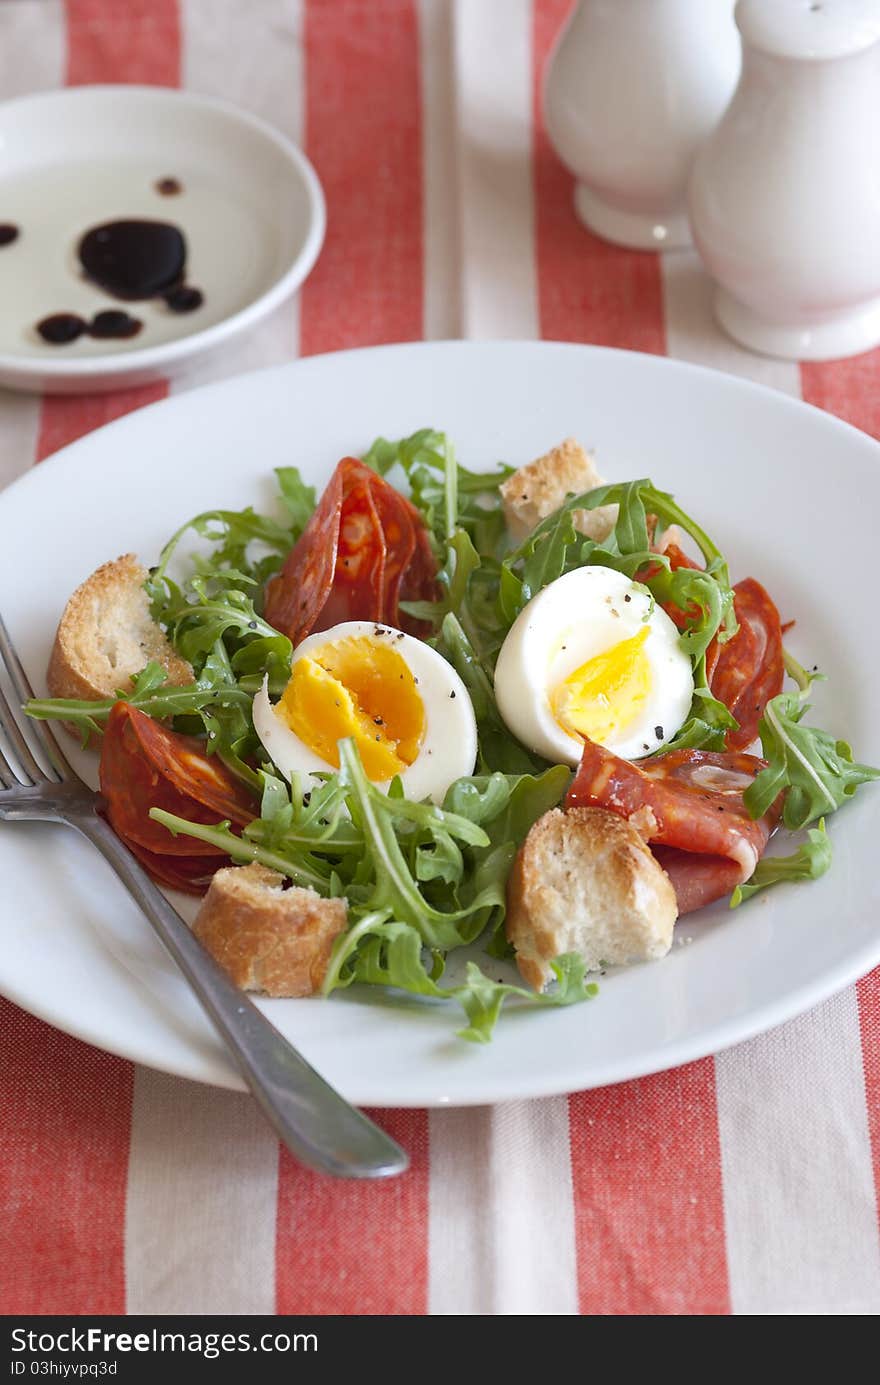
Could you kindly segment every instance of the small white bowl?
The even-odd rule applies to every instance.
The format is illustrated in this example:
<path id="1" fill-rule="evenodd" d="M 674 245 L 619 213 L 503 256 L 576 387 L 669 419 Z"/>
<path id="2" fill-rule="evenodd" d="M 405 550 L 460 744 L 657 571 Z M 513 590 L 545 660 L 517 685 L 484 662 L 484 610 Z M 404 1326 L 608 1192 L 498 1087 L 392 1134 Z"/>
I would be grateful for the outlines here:
<path id="1" fill-rule="evenodd" d="M 0 251 L 0 385 L 19 390 L 73 394 L 141 384 L 174 374 L 187 360 L 219 346 L 260 320 L 300 286 L 318 257 L 325 231 L 325 204 L 319 180 L 305 156 L 270 125 L 224 102 L 155 86 L 93 86 L 39 94 L 0 104 L 0 145 L 4 167 L 0 183 L 0 222 L 17 225 L 20 235 Z M 123 303 L 84 277 L 76 249 L 85 230 L 117 218 L 167 221 L 181 227 L 188 245 L 186 280 L 204 293 L 203 305 L 191 313 L 173 313 L 161 299 Z M 45 343 L 35 330 L 37 322 L 56 312 L 73 312 L 87 319 L 106 309 L 123 309 L 144 323 L 140 333 L 130 340 L 99 340 L 84 336 L 62 347 Z M 175 178 L 182 190 L 175 195 L 160 195 L 158 181 Z"/>

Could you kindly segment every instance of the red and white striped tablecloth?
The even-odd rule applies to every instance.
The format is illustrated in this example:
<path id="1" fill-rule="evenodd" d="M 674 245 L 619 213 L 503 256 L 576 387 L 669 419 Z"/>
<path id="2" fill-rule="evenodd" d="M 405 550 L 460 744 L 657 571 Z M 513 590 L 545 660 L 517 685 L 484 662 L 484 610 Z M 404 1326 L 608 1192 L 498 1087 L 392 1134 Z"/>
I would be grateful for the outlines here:
<path id="1" fill-rule="evenodd" d="M 280 1149 L 247 1097 L 199 1087 L 97 1052 L 0 1001 L 0 1313 L 87 1314 L 875 1314 L 880 1308 L 880 971 L 816 1010 L 748 1044 L 672 1072 L 594 1092 L 484 1109 L 382 1112 L 379 1120 L 413 1152 L 411 1172 L 385 1185 L 335 1183 L 304 1172 Z M 713 365 L 803 397 L 871 432 L 880 432 L 880 350 L 844 363 L 802 366 L 759 359 L 725 341 L 710 320 L 707 283 L 693 254 L 635 254 L 592 239 L 574 220 L 570 178 L 555 160 L 540 123 L 541 70 L 569 0 L 5 0 L 0 5 L 0 97 L 68 83 L 133 82 L 180 86 L 225 97 L 262 115 L 303 144 L 324 182 L 330 215 L 326 247 L 302 294 L 242 344 L 171 390 L 301 354 L 422 337 L 541 337 L 633 348 Z M 90 429 L 168 393 L 157 387 L 71 400 L 0 395 L 0 485 Z"/>

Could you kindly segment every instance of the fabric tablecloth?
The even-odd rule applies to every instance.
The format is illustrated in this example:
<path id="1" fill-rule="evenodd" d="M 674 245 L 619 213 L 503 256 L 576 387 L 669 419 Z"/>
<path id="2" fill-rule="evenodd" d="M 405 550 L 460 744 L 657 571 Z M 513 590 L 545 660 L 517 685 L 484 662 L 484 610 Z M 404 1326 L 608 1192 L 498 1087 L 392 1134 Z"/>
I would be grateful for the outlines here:
<path id="1" fill-rule="evenodd" d="M 880 970 L 810 1013 L 747 1044 L 668 1073 L 598 1091 L 482 1109 L 379 1112 L 379 1120 L 413 1153 L 410 1173 L 384 1185 L 330 1182 L 303 1170 L 278 1146 L 248 1097 L 195 1086 L 94 1050 L 1 1001 L 0 1312 L 85 1314 L 874 1314 L 880 1307 L 877 1189 L 880 1172 Z M 640 254 L 601 243 L 575 221 L 571 179 L 554 157 L 540 123 L 540 73 L 569 3 L 565 0 L 6 0 L 0 3 L 0 97 L 68 84 L 127 82 L 178 86 L 227 98 L 267 119 L 303 145 L 325 185 L 329 219 L 325 251 L 303 291 L 242 343 L 172 384 L 75 399 L 0 396 L 0 485 L 89 430 L 175 390 L 302 354 L 426 337 L 545 338 L 632 348 L 715 366 L 809 400 L 872 433 L 880 432 L 880 350 L 843 363 L 802 365 L 758 359 L 727 341 L 711 322 L 708 284 L 694 253 Z"/>

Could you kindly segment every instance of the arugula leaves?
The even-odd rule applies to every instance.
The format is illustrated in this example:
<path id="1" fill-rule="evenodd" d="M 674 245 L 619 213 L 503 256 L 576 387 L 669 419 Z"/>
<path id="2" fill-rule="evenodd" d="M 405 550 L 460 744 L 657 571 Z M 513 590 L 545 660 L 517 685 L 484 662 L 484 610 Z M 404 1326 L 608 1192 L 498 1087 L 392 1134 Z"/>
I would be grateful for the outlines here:
<path id="1" fill-rule="evenodd" d="M 463 1007 L 467 1021 L 466 1027 L 458 1031 L 459 1037 L 474 1043 L 489 1043 L 504 1004 L 508 999 L 518 999 L 530 1008 L 561 1007 L 592 998 L 599 992 L 597 984 L 585 982 L 584 960 L 576 954 L 564 954 L 550 963 L 557 983 L 554 990 L 538 994 L 517 985 L 491 979 L 472 960 L 466 964 L 466 979 L 462 984 L 446 987 L 437 984 L 437 967 L 428 968 L 418 936 L 413 929 L 389 919 L 381 912 L 367 916 L 337 940 L 323 987 L 324 995 L 355 982 L 385 986 L 440 1000 L 455 1000 Z M 352 946 L 356 949 L 356 964 L 351 966 Z"/>
<path id="2" fill-rule="evenodd" d="M 850 745 L 818 728 L 803 725 L 801 720 L 810 707 L 795 693 L 782 693 L 768 703 L 760 727 L 762 754 L 770 762 L 746 792 L 745 801 L 751 816 L 757 818 L 767 811 L 780 793 L 785 792 L 782 820 L 787 829 L 797 830 L 841 807 L 862 783 L 880 778 L 880 770 L 855 762 Z"/>
<path id="3" fill-rule="evenodd" d="M 583 960 L 573 955 L 558 958 L 552 966 L 559 983 L 554 991 L 540 996 L 522 987 L 489 979 L 474 962 L 468 962 L 465 983 L 451 988 L 436 984 L 443 945 L 437 937 L 437 910 L 411 913 L 408 932 L 391 904 L 377 910 L 389 887 L 383 883 L 366 901 L 371 909 L 369 928 L 360 923 L 339 940 L 331 968 L 337 980 L 326 983 L 327 988 L 353 980 L 392 986 L 439 998 L 456 999 L 463 1007 L 470 1023 L 460 1036 L 476 1042 L 488 1042 L 505 1000 L 514 997 L 531 1005 L 567 1005 L 597 994 L 597 986 L 585 982 Z M 571 777 L 566 767 L 557 766 L 536 777 L 495 774 L 461 779 L 451 785 L 441 810 L 425 805 L 411 805 L 415 819 L 425 824 L 427 812 L 434 818 L 432 850 L 442 847 L 447 827 L 467 846 L 458 877 L 446 878 L 461 906 L 456 926 L 462 944 L 477 939 L 493 920 L 497 938 L 502 929 L 507 877 L 515 852 L 535 820 L 561 800 Z M 353 774 L 360 808 L 369 797 L 377 813 L 393 816 L 400 808 L 363 780 L 354 747 L 343 748 L 339 748 L 347 774 Z M 394 891 L 400 889 L 402 861 L 392 853 L 382 859 L 382 869 L 394 872 Z M 426 969 L 422 948 L 432 948 L 433 969 Z M 489 945 L 490 955 L 507 955 L 507 949 Z M 375 832 L 368 832 L 367 848 L 375 850 Z M 470 839 L 462 829 L 468 821 L 471 825 Z M 350 801 L 353 819 L 356 806 Z"/>
<path id="4" fill-rule="evenodd" d="M 281 498 L 289 518 L 289 532 L 292 544 L 300 537 L 308 522 L 315 508 L 316 500 L 315 488 L 306 484 L 295 466 L 275 467 L 275 473 Z"/>
<path id="5" fill-rule="evenodd" d="M 766 887 L 787 881 L 792 882 L 818 878 L 830 868 L 832 860 L 832 846 L 825 830 L 824 819 L 820 819 L 818 827 L 809 829 L 806 840 L 800 844 L 794 853 L 784 857 L 765 857 L 760 860 L 755 871 L 748 881 L 738 886 L 731 896 L 730 907 L 735 908 Z"/>
<path id="6" fill-rule="evenodd" d="M 880 778 L 880 770 L 854 761 L 851 746 L 820 728 L 805 726 L 802 719 L 811 706 L 806 700 L 815 678 L 786 653 L 786 670 L 797 684 L 797 691 L 783 692 L 768 702 L 759 727 L 763 756 L 769 763 L 757 776 L 744 795 L 745 806 L 754 819 L 767 812 L 780 794 L 784 794 L 782 821 L 787 828 L 796 831 L 840 808 L 861 784 Z"/>
<path id="7" fill-rule="evenodd" d="M 267 674 L 272 690 L 280 693 L 290 676 L 291 642 L 262 619 L 262 589 L 267 578 L 277 569 L 306 524 L 314 506 L 314 489 L 305 484 L 295 466 L 275 470 L 286 521 L 257 514 L 253 509 L 205 511 L 180 527 L 166 544 L 146 584 L 152 614 L 166 632 L 177 653 L 192 665 L 195 681 L 184 687 L 169 686 L 163 668 L 150 662 L 135 679 L 131 690 L 103 700 L 34 699 L 25 707 L 28 714 L 42 719 L 59 718 L 81 729 L 84 743 L 100 732 L 116 700 L 127 700 L 150 716 L 171 721 L 177 731 L 205 736 L 207 752 L 216 753 L 241 779 L 257 790 L 261 782 L 253 766 L 263 752 L 252 725 L 252 699 Z M 203 540 L 201 551 L 189 555 L 189 575 L 181 582 L 170 576 L 187 534 Z"/>
<path id="8" fill-rule="evenodd" d="M 685 611 L 692 602 L 704 613 L 697 627 L 706 647 L 723 621 L 728 639 L 736 629 L 728 570 L 722 553 L 701 527 L 667 493 L 657 489 L 649 479 L 603 485 L 581 494 L 568 496 L 560 508 L 536 526 L 530 535 L 503 560 L 508 573 L 505 617 L 511 622 L 536 591 L 571 568 L 597 562 L 633 577 L 645 566 L 660 570 L 647 584 L 655 596 L 653 583 L 665 573 L 659 599 L 671 599 Z M 703 555 L 706 570 L 683 568 L 672 574 L 667 556 L 653 552 L 647 522 L 649 512 L 664 526 L 677 524 L 695 540 Z M 574 531 L 572 515 L 575 510 L 590 510 L 614 504 L 619 508 L 615 527 L 604 543 L 584 540 Z M 692 643 L 695 633 L 689 628 Z"/>
<path id="9" fill-rule="evenodd" d="M 678 642 L 693 664 L 694 694 L 688 719 L 664 749 L 723 749 L 727 732 L 738 724 L 726 706 L 711 693 L 706 672 L 706 653 L 713 641 L 727 642 L 738 630 L 726 558 L 710 536 L 668 493 L 660 490 L 647 478 L 605 485 L 569 498 L 508 553 L 496 531 L 480 535 L 475 517 L 487 506 L 478 479 L 457 466 L 445 435 L 425 430 L 398 443 L 375 444 L 375 463 L 386 468 L 399 461 L 407 475 L 420 477 L 420 490 L 413 495 L 433 529 L 438 551 L 445 537 L 445 558 L 439 574 L 444 597 L 437 603 L 421 603 L 416 614 L 435 623 L 435 645 L 456 668 L 469 690 L 478 719 L 481 770 L 514 773 L 542 768 L 541 762 L 510 737 L 495 704 L 492 677 L 497 650 L 520 611 L 542 588 L 574 568 L 588 564 L 606 565 L 634 579 L 641 573 L 653 600 L 687 615 Z M 847 743 L 802 723 L 811 677 L 786 654 L 786 666 L 799 691 L 781 694 L 768 704 L 761 726 L 762 751 L 769 764 L 746 793 L 746 806 L 754 818 L 762 816 L 784 791 L 783 823 L 796 831 L 842 805 L 861 783 L 880 777 L 880 771 L 856 762 Z M 674 523 L 689 535 L 703 555 L 704 569 L 672 568 L 667 556 L 653 552 L 647 516 L 654 515 L 662 528 Z M 573 512 L 617 504 L 618 516 L 613 532 L 601 543 L 581 537 L 574 528 Z M 493 496 L 495 513 L 501 511 L 497 491 Z"/>
<path id="10" fill-rule="evenodd" d="M 261 815 L 237 836 L 226 822 L 211 826 L 189 822 L 156 808 L 150 815 L 173 832 L 208 842 L 243 864 L 254 859 L 325 896 L 346 895 L 352 927 L 336 941 L 324 991 L 358 981 L 461 1002 L 470 1021 L 465 1037 L 486 1042 L 505 1000 L 513 996 L 539 1005 L 572 1003 L 595 993 L 595 986 L 585 984 L 582 962 L 575 958 L 557 959 L 558 989 L 540 997 L 524 988 L 490 980 L 471 962 L 463 985 L 442 988 L 438 983 L 448 951 L 474 943 L 488 928 L 500 930 L 504 917 L 506 880 L 515 851 L 534 821 L 563 798 L 570 776 L 566 767 L 555 767 L 538 776 L 493 774 L 460 779 L 451 786 L 442 807 L 406 800 L 397 784 L 386 795 L 367 779 L 353 741 L 341 741 L 339 772 L 330 775 L 304 800 L 296 783 L 290 788 L 264 769 Z M 492 955 L 504 955 L 497 945 Z"/>
<path id="11" fill-rule="evenodd" d="M 498 608 L 507 630 L 521 610 L 542 587 L 576 567 L 591 564 L 605 565 L 632 578 L 643 572 L 646 587 L 657 603 L 675 606 L 688 617 L 678 642 L 692 662 L 695 690 L 690 714 L 683 727 L 663 749 L 694 748 L 722 750 L 726 731 L 737 724 L 727 708 L 710 693 L 704 656 L 714 638 L 725 643 L 737 630 L 727 563 L 714 541 L 667 493 L 657 489 L 649 479 L 606 485 L 567 499 L 559 509 L 540 524 L 502 561 L 498 593 Z M 663 527 L 675 523 L 691 536 L 704 556 L 705 569 L 680 568 L 672 571 L 668 557 L 653 552 L 647 517 L 653 514 Z M 614 530 L 603 543 L 583 539 L 574 529 L 573 512 L 617 504 L 618 517 Z"/>
<path id="12" fill-rule="evenodd" d="M 472 702 L 478 729 L 478 769 L 482 774 L 497 770 L 510 774 L 525 773 L 545 768 L 548 762 L 524 748 L 509 732 L 497 707 L 493 682 L 457 617 L 450 612 L 444 618 L 439 638 L 435 640 L 436 647 L 448 659 L 464 682 Z"/>
<path id="13" fill-rule="evenodd" d="M 503 541 L 505 527 L 497 490 L 498 485 L 513 473 L 514 468 L 499 462 L 494 472 L 472 472 L 457 464 L 454 449 L 446 434 L 426 427 L 397 442 L 378 438 L 361 460 L 385 477 L 397 465 L 409 483 L 411 499 L 422 514 L 435 543 L 438 555 L 442 555 L 444 543 L 460 528 L 467 533 L 476 552 L 481 555 L 496 551 Z"/>
<path id="14" fill-rule="evenodd" d="M 478 730 L 480 772 L 525 773 L 545 767 L 546 762 L 526 751 L 510 734 L 496 708 L 493 686 L 494 662 L 508 626 L 498 612 L 498 593 L 507 534 L 497 486 L 514 471 L 500 462 L 495 472 L 475 473 L 460 466 L 446 434 L 424 428 L 399 441 L 377 440 L 362 460 L 384 475 L 398 466 L 409 483 L 412 499 L 425 521 L 439 565 L 438 578 L 441 594 L 437 602 L 403 603 L 407 613 L 435 626 L 434 645 L 458 670 L 473 701 Z"/>
<path id="15" fill-rule="evenodd" d="M 167 592 L 163 612 L 163 622 L 174 648 L 200 672 L 212 652 L 222 658 L 220 646 L 227 656 L 233 682 L 235 673 L 268 673 L 272 678 L 289 678 L 292 649 L 290 640 L 272 627 L 259 615 L 250 596 L 235 587 L 216 589 L 216 583 L 199 576 L 190 579 L 185 592 L 165 578 Z"/>
<path id="16" fill-rule="evenodd" d="M 567 1004 L 595 993 L 596 986 L 584 984 L 582 963 L 572 957 L 554 964 L 561 985 L 540 998 L 520 987 L 492 981 L 470 962 L 465 983 L 452 989 L 438 986 L 446 951 L 472 942 L 490 925 L 496 932 L 492 953 L 500 956 L 507 873 L 518 845 L 535 819 L 560 800 L 570 779 L 567 767 L 554 767 L 536 778 L 527 773 L 542 764 L 515 743 L 497 713 L 491 681 L 458 620 L 448 611 L 442 634 L 474 699 L 484 736 L 481 768 L 500 763 L 511 771 L 456 782 L 443 808 L 408 802 L 395 787 L 385 796 L 367 780 L 353 744 L 340 744 L 340 770 L 304 800 L 295 783 L 290 789 L 264 769 L 261 814 L 239 838 L 226 823 L 209 828 L 154 809 L 153 817 L 171 830 L 211 843 L 242 864 L 255 859 L 324 895 L 346 895 L 355 924 L 338 941 L 324 989 L 359 981 L 461 1002 L 469 1021 L 464 1037 L 487 1042 L 505 1000 L 513 996 L 536 1005 Z M 150 585 L 172 642 L 201 672 L 191 689 L 173 691 L 179 711 L 197 712 L 239 760 L 248 736 L 235 740 L 219 726 L 217 690 L 234 688 L 247 702 L 258 684 L 253 675 L 264 670 L 282 686 L 289 666 L 290 644 L 263 622 L 249 596 L 239 587 L 255 576 L 241 542 L 273 536 L 251 515 L 233 522 L 214 513 L 198 520 L 218 540 L 220 560 L 234 563 L 237 586 L 228 587 L 221 565 L 202 565 L 183 590 L 167 577 L 167 565 L 184 529 L 166 550 Z M 450 534 L 445 570 L 447 605 L 463 610 L 470 576 L 481 564 L 468 531 L 456 522 L 465 512 L 471 531 L 485 538 L 490 528 L 477 513 L 475 477 L 456 469 L 438 439 L 423 434 L 403 450 L 403 459 L 424 507 L 429 505 L 438 545 L 440 528 Z M 158 697 L 155 677 L 141 677 L 130 697 L 153 715 L 168 715 L 173 704 Z M 374 464 L 386 468 L 402 457 L 399 444 L 374 447 Z M 95 723 L 110 712 L 91 703 Z M 436 471 L 442 460 L 442 486 Z"/>
<path id="17" fill-rule="evenodd" d="M 201 557 L 195 559 L 197 570 L 211 569 L 219 574 L 233 572 L 250 585 L 258 587 L 272 569 L 277 567 L 303 531 L 315 506 L 315 490 L 304 483 L 297 468 L 292 466 L 274 469 L 280 496 L 289 521 L 286 525 L 273 518 L 258 514 L 250 507 L 237 511 L 216 509 L 204 512 L 189 520 L 176 531 L 162 549 L 158 563 L 151 575 L 154 581 L 161 583 L 185 535 L 191 532 L 215 546 L 209 560 Z M 273 550 L 267 569 L 265 555 L 254 556 L 250 546 L 256 543 Z"/>
<path id="18" fill-rule="evenodd" d="M 818 878 L 830 868 L 833 848 L 825 830 L 825 816 L 841 807 L 862 783 L 880 778 L 880 770 L 854 762 L 850 745 L 817 728 L 802 725 L 802 719 L 811 705 L 806 701 L 813 683 L 822 679 L 824 675 L 807 671 L 788 651 L 784 651 L 785 670 L 796 685 L 796 690 L 781 693 L 769 701 L 759 727 L 763 754 L 768 763 L 744 793 L 745 806 L 754 819 L 762 817 L 783 794 L 782 824 L 793 832 L 808 828 L 805 840 L 787 857 L 763 857 L 750 879 L 735 890 L 729 907 L 734 908 L 764 888 L 782 882 Z M 809 826 L 818 819 L 818 828 Z"/>
<path id="19" fill-rule="evenodd" d="M 397 465 L 409 483 L 412 500 L 423 516 L 439 564 L 438 579 L 442 594 L 439 602 L 405 603 L 407 613 L 440 626 L 448 613 L 455 614 L 476 656 L 490 675 L 504 631 L 494 612 L 500 559 L 506 543 L 506 529 L 497 486 L 514 471 L 500 462 L 495 472 L 475 473 L 460 466 L 446 434 L 425 429 L 397 442 L 378 439 L 362 460 L 384 475 Z"/>
<path id="20" fill-rule="evenodd" d="M 424 519 L 438 563 L 438 600 L 409 604 L 409 613 L 432 624 L 434 645 L 461 675 L 474 706 L 479 735 L 478 772 L 451 785 L 442 807 L 407 800 L 398 781 L 384 794 L 366 778 L 353 742 L 340 743 L 340 767 L 304 795 L 295 779 L 290 788 L 261 762 L 264 753 L 252 725 L 252 699 L 265 677 L 277 696 L 290 678 L 291 643 L 263 619 L 263 589 L 309 521 L 316 497 L 293 466 L 276 470 L 283 517 L 272 518 L 247 510 L 207 510 L 179 528 L 166 545 L 146 585 L 153 614 L 196 675 L 189 687 L 171 687 L 159 664 L 148 664 L 121 698 L 182 730 L 204 735 L 206 746 L 261 795 L 260 813 L 239 836 L 227 822 L 206 826 L 153 810 L 169 831 L 209 842 L 241 863 L 256 860 L 327 897 L 347 897 L 351 927 L 336 941 L 324 991 L 359 982 L 460 1003 L 466 1015 L 465 1039 L 485 1043 L 508 999 L 535 1005 L 567 1005 L 596 993 L 576 955 L 555 960 L 556 988 L 544 996 L 490 977 L 470 961 L 461 984 L 441 984 L 447 954 L 483 938 L 490 957 L 510 955 L 503 928 L 507 877 L 517 849 L 533 822 L 563 798 L 571 772 L 535 757 L 510 735 L 498 711 L 493 688 L 494 663 L 507 632 L 527 602 L 550 582 L 582 564 L 601 564 L 644 582 L 653 600 L 685 613 L 679 640 L 693 667 L 695 688 L 690 716 L 670 745 L 719 750 L 735 720 L 707 686 L 706 653 L 713 640 L 726 641 L 737 631 L 732 591 L 724 555 L 700 526 L 649 479 L 604 486 L 567 500 L 519 545 L 510 547 L 497 486 L 513 469 L 500 464 L 495 473 L 474 473 L 461 466 L 445 433 L 425 428 L 399 441 L 376 440 L 363 460 L 383 476 L 398 469 Z M 823 819 L 880 771 L 855 762 L 847 744 L 803 723 L 812 676 L 786 655 L 786 668 L 798 687 L 771 700 L 760 729 L 767 765 L 745 794 L 749 811 L 758 818 L 784 793 L 783 823 L 808 835 L 791 856 L 765 859 L 730 901 L 733 907 L 779 881 L 815 878 L 828 869 L 832 854 Z M 26 708 L 34 717 L 56 717 L 79 726 L 85 740 L 102 729 L 116 697 L 97 702 L 38 698 Z M 705 568 L 672 570 L 668 556 L 654 553 L 649 515 L 662 527 L 679 525 L 701 550 Z M 601 544 L 575 530 L 574 511 L 617 505 L 615 528 Z M 183 579 L 176 575 L 187 534 L 202 541 Z"/>
<path id="21" fill-rule="evenodd" d="M 689 615 L 679 642 L 693 663 L 695 690 L 690 716 L 670 746 L 722 749 L 726 731 L 737 724 L 725 706 L 711 695 L 706 675 L 705 652 L 713 639 L 727 640 L 737 631 L 726 559 L 709 536 L 673 499 L 646 479 L 606 486 L 570 498 L 510 552 L 497 487 L 513 470 L 503 466 L 494 474 L 472 473 L 459 466 L 445 433 L 424 429 L 400 441 L 377 440 L 363 460 L 384 475 L 398 465 L 409 482 L 414 502 L 426 521 L 439 562 L 440 601 L 408 604 L 407 612 L 434 625 L 434 645 L 455 665 L 476 701 L 481 753 L 480 769 L 536 769 L 539 763 L 511 738 L 495 708 L 492 682 L 495 660 L 505 636 L 522 608 L 537 592 L 570 569 L 594 562 L 633 576 L 647 570 L 647 585 L 657 602 L 672 603 Z M 647 517 L 651 513 L 663 527 L 676 523 L 695 540 L 703 555 L 706 570 L 671 569 L 668 557 L 653 552 Z M 582 537 L 574 528 L 573 511 L 617 504 L 619 520 L 603 544 Z"/>
<path id="22" fill-rule="evenodd" d="M 474 508 L 470 499 L 480 483 L 457 467 L 444 435 L 425 431 L 397 444 L 381 443 L 377 465 L 388 466 L 399 460 L 407 476 L 420 475 L 420 488 L 414 495 L 445 558 L 439 575 L 444 594 L 440 603 L 423 603 L 416 614 L 436 625 L 435 644 L 458 670 L 474 702 L 480 735 L 480 770 L 513 773 L 541 768 L 540 762 L 510 737 L 495 704 L 492 677 L 497 650 L 520 611 L 545 586 L 576 567 L 591 563 L 611 567 L 634 579 L 641 573 L 653 599 L 687 615 L 678 642 L 693 664 L 694 694 L 688 719 L 664 749 L 723 749 L 727 732 L 737 726 L 731 712 L 711 693 L 706 672 L 706 653 L 714 639 L 726 643 L 738 630 L 727 562 L 714 541 L 676 501 L 646 478 L 604 486 L 570 497 L 520 544 L 505 553 L 498 531 L 481 532 Z M 786 654 L 786 668 L 799 690 L 780 694 L 767 705 L 760 729 L 763 754 L 769 763 L 744 795 L 751 816 L 760 818 L 783 792 L 782 823 L 791 830 L 802 829 L 841 806 L 862 783 L 880 777 L 879 770 L 855 762 L 849 744 L 803 722 L 811 676 Z M 737 902 L 779 880 L 816 876 L 830 864 L 830 842 L 818 830 L 790 857 L 762 862 L 751 882 L 737 893 Z M 654 552 L 647 518 L 651 514 L 663 528 L 673 523 L 689 534 L 703 555 L 704 569 L 672 568 L 668 557 Z M 615 528 L 602 544 L 582 537 L 574 528 L 574 511 L 618 505 Z M 501 510 L 495 493 L 494 511 Z"/>
<path id="23" fill-rule="evenodd" d="M 252 697 L 228 675 L 226 661 L 218 655 L 207 658 L 200 676 L 186 686 L 168 684 L 166 671 L 157 663 L 150 661 L 135 679 L 131 691 L 117 690 L 114 696 L 100 700 L 52 699 L 32 699 L 24 707 L 28 715 L 41 720 L 60 719 L 81 731 L 83 747 L 94 733 L 100 735 L 116 701 L 126 701 L 156 719 L 173 719 L 180 729 L 202 731 L 209 737 L 209 749 L 228 753 L 233 767 L 248 783 L 257 784 L 256 776 L 250 768 L 237 763 L 239 757 L 232 747 L 249 733 Z"/>
<path id="24" fill-rule="evenodd" d="M 494 981 L 486 977 L 474 963 L 468 963 L 466 984 L 453 990 L 455 997 L 463 1006 L 469 1022 L 467 1027 L 459 1032 L 459 1037 L 475 1042 L 488 1043 L 505 1001 L 513 996 L 525 1001 L 532 1007 L 563 1007 L 596 996 L 599 989 L 597 983 L 586 983 L 584 960 L 577 953 L 562 954 L 550 964 L 556 979 L 556 989 L 548 993 L 536 994 L 521 987 Z"/>

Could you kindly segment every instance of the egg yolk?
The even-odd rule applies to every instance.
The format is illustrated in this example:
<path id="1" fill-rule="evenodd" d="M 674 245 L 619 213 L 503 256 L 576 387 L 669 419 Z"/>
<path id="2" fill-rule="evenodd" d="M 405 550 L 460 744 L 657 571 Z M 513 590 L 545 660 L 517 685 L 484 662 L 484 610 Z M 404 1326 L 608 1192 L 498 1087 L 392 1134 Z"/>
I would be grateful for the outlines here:
<path id="1" fill-rule="evenodd" d="M 602 744 L 631 724 L 641 709 L 650 691 L 650 663 L 644 648 L 649 632 L 647 625 L 639 634 L 615 645 L 584 663 L 552 691 L 550 702 L 553 714 L 558 724 L 569 734 Z"/>
<path id="2" fill-rule="evenodd" d="M 339 767 L 337 741 L 349 737 L 355 740 L 366 775 L 373 781 L 382 782 L 404 771 L 417 757 L 425 731 L 425 710 L 415 679 L 404 659 L 392 646 L 393 636 L 373 639 L 368 636 L 355 636 L 326 644 L 295 661 L 291 678 L 275 710 L 304 744 L 329 765 Z"/>

